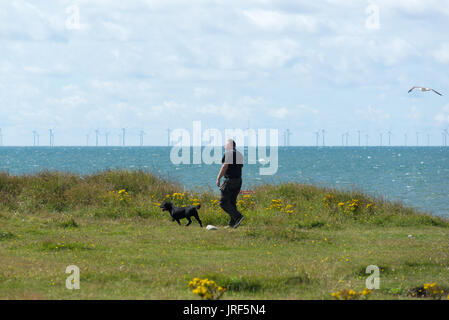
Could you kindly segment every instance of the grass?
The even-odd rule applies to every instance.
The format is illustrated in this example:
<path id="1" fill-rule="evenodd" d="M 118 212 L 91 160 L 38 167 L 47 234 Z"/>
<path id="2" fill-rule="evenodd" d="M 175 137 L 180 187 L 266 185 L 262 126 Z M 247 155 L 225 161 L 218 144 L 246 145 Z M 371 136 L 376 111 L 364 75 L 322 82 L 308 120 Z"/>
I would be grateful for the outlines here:
<path id="1" fill-rule="evenodd" d="M 179 185 L 159 179 L 146 171 L 107 171 L 85 176 L 54 172 L 43 172 L 36 175 L 12 176 L 0 172 L 0 299 L 196 299 L 186 284 L 195 277 L 211 279 L 227 289 L 222 299 L 332 299 L 332 292 L 345 289 L 364 290 L 366 277 L 365 270 L 368 265 L 377 265 L 380 269 L 380 289 L 370 293 L 370 299 L 428 299 L 432 298 L 418 293 L 425 283 L 438 282 L 438 288 L 449 289 L 449 222 L 402 205 L 371 197 L 358 191 L 345 191 L 293 183 L 275 186 L 267 185 L 256 187 L 254 194 L 248 197 L 239 196 L 239 205 L 247 220 L 237 229 L 204 230 L 194 221 L 190 227 L 180 227 L 158 208 L 158 203 L 168 198 L 180 205 L 201 203 L 200 215 L 205 225 L 225 226 L 229 217 L 219 209 L 217 194 L 185 192 Z M 65 289 L 66 267 L 74 264 L 80 268 L 80 290 Z"/>

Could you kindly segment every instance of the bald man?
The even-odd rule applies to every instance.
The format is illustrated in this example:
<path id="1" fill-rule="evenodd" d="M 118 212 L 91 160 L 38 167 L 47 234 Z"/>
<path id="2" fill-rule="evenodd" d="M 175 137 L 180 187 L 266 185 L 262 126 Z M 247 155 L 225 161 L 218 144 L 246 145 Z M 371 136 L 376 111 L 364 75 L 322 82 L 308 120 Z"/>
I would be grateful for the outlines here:
<path id="1" fill-rule="evenodd" d="M 226 141 L 225 148 L 225 153 L 222 159 L 222 166 L 217 177 L 217 185 L 221 191 L 220 207 L 230 216 L 229 227 L 236 228 L 240 225 L 244 218 L 244 216 L 238 211 L 236 203 L 242 184 L 242 178 L 243 156 L 240 152 L 236 150 L 236 144 L 234 140 L 230 139 Z M 223 176 L 225 180 L 221 186 L 220 181 Z"/>

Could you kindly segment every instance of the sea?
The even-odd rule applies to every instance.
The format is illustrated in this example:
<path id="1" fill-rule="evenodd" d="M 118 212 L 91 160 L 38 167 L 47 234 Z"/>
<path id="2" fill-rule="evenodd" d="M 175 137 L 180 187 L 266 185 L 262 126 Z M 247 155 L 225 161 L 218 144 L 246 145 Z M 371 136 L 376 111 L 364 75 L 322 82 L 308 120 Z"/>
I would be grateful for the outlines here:
<path id="1" fill-rule="evenodd" d="M 266 183 L 277 184 L 285 182 L 298 182 L 345 189 L 357 189 L 374 196 L 380 196 L 389 200 L 398 200 L 408 205 L 435 215 L 449 217 L 449 147 L 278 147 L 277 152 L 277 164 L 275 160 L 276 150 L 270 149 L 267 156 L 258 154 L 254 157 L 249 157 L 248 148 L 244 150 L 246 156 L 243 171 L 243 189 L 250 189 L 257 185 Z M 6 147 L 0 147 L 0 171 L 7 172 L 11 175 L 18 175 L 34 173 L 45 170 L 69 172 L 85 175 L 109 169 L 147 170 L 163 178 L 178 182 L 187 190 L 199 191 L 209 189 L 217 192 L 216 178 L 221 164 L 204 160 L 198 161 L 198 150 L 190 149 L 190 158 L 184 155 L 191 163 L 183 163 L 177 164 L 173 156 L 175 153 L 172 147 L 58 147 Z M 261 169 L 271 167 L 272 175 L 261 174 Z M 195 155 L 197 162 L 193 163 Z M 250 158 L 254 161 L 247 163 Z"/>

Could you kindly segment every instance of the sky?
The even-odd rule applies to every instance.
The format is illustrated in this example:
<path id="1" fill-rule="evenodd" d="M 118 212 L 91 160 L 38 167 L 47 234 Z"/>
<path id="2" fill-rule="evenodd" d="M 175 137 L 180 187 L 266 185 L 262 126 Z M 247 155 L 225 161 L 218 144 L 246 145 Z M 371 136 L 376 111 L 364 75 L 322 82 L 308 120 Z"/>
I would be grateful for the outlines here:
<path id="1" fill-rule="evenodd" d="M 0 4 L 0 122 L 5 146 L 33 145 L 33 130 L 40 134 L 40 145 L 49 145 L 49 128 L 54 130 L 54 145 L 95 145 L 95 129 L 99 130 L 99 145 L 105 145 L 105 133 L 109 134 L 109 145 L 119 145 L 121 128 L 126 128 L 126 145 L 140 145 L 139 132 L 144 130 L 144 145 L 167 145 L 167 128 L 192 130 L 192 122 L 200 120 L 203 129 L 250 128 L 278 129 L 280 142 L 286 128 L 291 130 L 290 145 L 315 145 L 315 131 L 325 129 L 325 145 L 342 145 L 342 134 L 348 133 L 348 145 L 357 145 L 360 129 L 362 144 L 379 145 L 381 133 L 385 146 L 387 132 L 391 130 L 391 145 L 404 145 L 406 133 L 409 145 L 420 144 L 442 145 L 442 130 L 449 127 L 449 0 L 326 0 L 322 1 L 220 0 L 129 0 L 125 1 L 103 0 L 40 1 L 2 0 Z M 414 85 L 435 88 L 443 97 L 430 92 L 406 92 Z"/>

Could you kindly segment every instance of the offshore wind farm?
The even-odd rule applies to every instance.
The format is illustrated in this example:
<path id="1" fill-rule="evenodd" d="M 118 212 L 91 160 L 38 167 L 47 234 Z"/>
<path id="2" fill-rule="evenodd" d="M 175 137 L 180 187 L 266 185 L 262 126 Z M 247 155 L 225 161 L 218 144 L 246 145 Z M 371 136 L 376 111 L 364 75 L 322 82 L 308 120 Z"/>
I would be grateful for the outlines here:
<path id="1" fill-rule="evenodd" d="M 378 135 L 378 139 L 371 142 L 369 140 L 370 134 L 361 130 L 349 130 L 341 132 L 341 143 L 338 143 L 338 132 L 331 132 L 324 129 L 319 129 L 310 134 L 303 131 L 288 128 L 284 129 L 280 128 L 282 134 L 277 142 L 277 146 L 359 146 L 438 146 L 448 147 L 449 132 L 449 128 L 444 128 L 440 130 L 426 130 L 414 132 L 416 138 L 414 144 L 408 143 L 408 133 L 392 132 L 392 129 L 383 130 L 374 130 Z M 161 140 L 151 140 L 151 143 L 145 144 L 143 139 L 147 134 L 144 129 L 138 129 L 134 130 L 130 133 L 124 128 L 116 130 L 118 139 L 116 143 L 111 145 L 120 146 L 169 146 L 173 144 L 170 138 L 170 129 L 165 130 L 167 136 L 165 141 Z M 15 144 L 16 140 L 12 136 L 4 135 L 0 127 L 0 146 L 58 146 L 54 141 L 54 129 L 48 129 L 48 134 L 41 137 L 47 136 L 49 143 L 44 145 L 40 143 L 41 132 L 37 130 L 31 130 L 32 138 L 29 143 L 19 144 Z M 86 139 L 84 144 L 68 144 L 64 143 L 64 137 L 60 137 L 61 141 L 58 145 L 61 146 L 89 146 L 89 138 L 92 131 L 95 136 L 95 144 L 91 146 L 109 146 L 109 136 L 115 129 L 109 128 L 104 130 L 94 129 L 90 130 L 85 136 Z M 291 139 L 292 134 L 302 139 Z M 326 132 L 328 144 L 324 144 Z M 365 143 L 362 143 L 362 136 L 365 136 Z M 159 132 L 159 136 L 163 133 L 164 132 Z M 146 130 L 151 132 L 151 128 Z"/>

